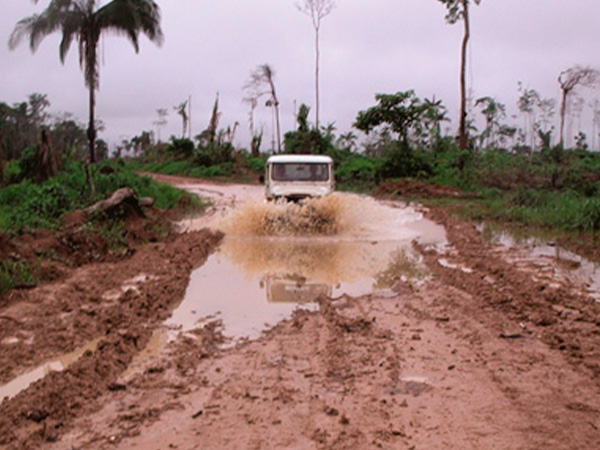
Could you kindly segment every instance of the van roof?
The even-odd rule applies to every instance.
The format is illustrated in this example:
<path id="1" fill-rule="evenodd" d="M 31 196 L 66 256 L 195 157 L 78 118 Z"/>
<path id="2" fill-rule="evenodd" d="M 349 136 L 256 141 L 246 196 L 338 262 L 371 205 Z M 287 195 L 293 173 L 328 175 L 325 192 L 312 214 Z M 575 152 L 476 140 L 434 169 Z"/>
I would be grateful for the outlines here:
<path id="1" fill-rule="evenodd" d="M 274 155 L 269 157 L 266 164 L 275 163 L 322 163 L 329 164 L 333 163 L 333 159 L 328 156 L 322 155 L 311 155 L 289 154 L 283 155 Z"/>

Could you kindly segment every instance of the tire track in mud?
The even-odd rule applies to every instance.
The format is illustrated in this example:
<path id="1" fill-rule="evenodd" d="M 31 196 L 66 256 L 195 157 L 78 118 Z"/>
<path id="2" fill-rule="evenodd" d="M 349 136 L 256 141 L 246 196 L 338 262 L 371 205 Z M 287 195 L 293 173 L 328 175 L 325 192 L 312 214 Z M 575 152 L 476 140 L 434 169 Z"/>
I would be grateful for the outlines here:
<path id="1" fill-rule="evenodd" d="M 182 299 L 192 270 L 203 262 L 223 236 L 206 231 L 180 235 L 168 244 L 148 244 L 127 261 L 86 266 L 78 270 L 73 278 L 58 287 L 57 293 L 67 291 L 79 295 L 59 296 L 52 293 L 52 286 L 30 291 L 31 303 L 46 303 L 46 310 L 41 318 L 58 326 L 49 328 L 39 327 L 37 339 L 49 339 L 43 334 L 55 328 L 63 334 L 52 335 L 53 339 L 60 338 L 62 342 L 82 339 L 77 334 L 77 328 L 68 324 L 87 318 L 90 327 L 102 336 L 95 350 L 87 352 L 64 371 L 52 372 L 12 398 L 3 401 L 0 407 L 0 447 L 5 448 L 39 448 L 43 442 L 56 442 L 77 416 L 91 412 L 97 407 L 95 400 L 112 391 L 123 389 L 117 380 L 136 354 L 146 345 L 154 327 L 167 317 L 175 304 Z M 131 274 L 142 273 L 155 280 L 125 291 L 114 301 L 99 305 L 101 294 L 115 288 L 115 281 Z M 64 326 L 64 308 L 67 303 L 73 317 Z"/>
<path id="2" fill-rule="evenodd" d="M 353 449 L 463 448 L 468 449 L 569 449 L 579 438 L 593 446 L 599 437 L 590 424 L 595 418 L 593 410 L 582 408 L 595 391 L 581 374 L 574 374 L 570 366 L 561 365 L 562 358 L 535 339 L 502 339 L 488 321 L 499 320 L 501 326 L 511 321 L 482 310 L 466 291 L 446 286 L 434 279 L 414 287 L 408 283 L 397 285 L 397 296 L 348 298 L 333 301 L 322 299 L 320 312 L 301 311 L 265 334 L 261 339 L 202 358 L 194 357 L 179 340 L 174 343 L 170 354 L 189 360 L 194 370 L 178 374 L 176 365 L 169 366 L 170 356 L 149 367 L 162 367 L 161 371 L 140 375 L 121 396 L 106 399 L 106 411 L 98 413 L 88 430 L 95 440 L 67 439 L 63 448 L 84 443 L 84 448 L 109 448 L 117 443 L 119 448 L 238 448 L 274 449 L 287 448 Z M 576 390 L 563 382 L 567 380 L 578 386 Z M 110 428 L 105 425 L 107 417 L 113 418 Z M 85 427 L 78 426 L 79 433 L 85 436 Z M 540 380 L 547 380 L 548 386 L 540 386 Z M 142 381 L 153 376 L 155 382 Z"/>
<path id="3" fill-rule="evenodd" d="M 536 266 L 514 263 L 514 256 L 507 260 L 507 250 L 487 244 L 473 226 L 451 217 L 445 211 L 435 210 L 428 215 L 446 228 L 451 249 L 444 255 L 451 263 L 440 264 L 440 254 L 419 247 L 440 291 L 444 290 L 443 296 L 427 303 L 428 311 L 420 314 L 436 314 L 444 318 L 440 325 L 470 343 L 470 347 L 486 370 L 486 375 L 510 403 L 510 409 L 522 416 L 522 422 L 515 422 L 511 426 L 526 433 L 525 448 L 550 448 L 555 449 L 596 448 L 600 446 L 600 398 L 597 393 L 600 381 L 598 341 L 599 305 L 567 279 L 540 277 Z M 565 310 L 577 314 L 564 314 Z"/>
<path id="4" fill-rule="evenodd" d="M 434 211 L 431 216 L 446 226 L 453 247 L 444 255 L 420 248 L 433 277 L 414 284 L 409 281 L 396 284 L 394 293 L 374 294 L 358 298 L 321 299 L 319 312 L 299 311 L 254 341 L 219 350 L 222 340 L 217 325 L 183 334 L 135 375 L 116 377 L 116 391 L 106 390 L 82 410 L 81 419 L 67 418 L 61 438 L 51 449 L 163 448 L 336 449 L 412 449 L 435 448 L 486 449 L 559 449 L 600 448 L 598 428 L 598 380 L 593 370 L 580 370 L 595 357 L 587 346 L 595 336 L 590 331 L 580 343 L 584 363 L 565 364 L 564 350 L 546 344 L 543 332 L 551 326 L 556 336 L 562 328 L 536 322 L 558 314 L 557 324 L 575 330 L 593 325 L 596 312 L 566 288 L 557 291 L 573 306 L 581 305 L 583 321 L 568 321 L 550 306 L 560 304 L 538 295 L 539 282 L 532 282 L 530 274 L 517 271 L 490 246 L 484 244 L 473 227 Z M 22 419 L 19 433 L 43 433 L 41 426 Z M 38 439 L 24 442 L 51 447 Z M 450 262 L 444 266 L 439 263 L 442 257 Z"/>
<path id="5" fill-rule="evenodd" d="M 520 337 L 526 330 L 537 335 L 552 348 L 560 351 L 568 362 L 589 371 L 600 386 L 600 349 L 597 344 L 600 333 L 600 305 L 592 298 L 581 293 L 567 280 L 535 276 L 535 269 L 528 270 L 523 266 L 505 260 L 500 253 L 496 254 L 493 246 L 484 242 L 480 233 L 471 225 L 455 219 L 443 210 L 432 210 L 428 216 L 446 227 L 449 241 L 458 251 L 450 256 L 462 270 L 446 267 L 439 263 L 440 255 L 432 250 L 420 249 L 430 270 L 446 284 L 468 292 L 475 300 L 479 308 L 500 312 L 512 321 L 507 330 L 499 330 L 503 335 Z"/>

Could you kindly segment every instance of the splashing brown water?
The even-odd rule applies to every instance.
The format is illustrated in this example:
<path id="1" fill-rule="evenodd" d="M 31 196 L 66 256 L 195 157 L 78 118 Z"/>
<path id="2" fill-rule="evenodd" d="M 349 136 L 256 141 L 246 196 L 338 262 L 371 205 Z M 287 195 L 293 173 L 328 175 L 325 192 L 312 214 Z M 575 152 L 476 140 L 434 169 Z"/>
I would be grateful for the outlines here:
<path id="1" fill-rule="evenodd" d="M 358 219 L 355 206 L 358 196 L 345 196 L 338 194 L 333 194 L 325 197 L 305 200 L 300 203 L 277 202 L 273 203 L 247 203 L 233 211 L 218 223 L 218 228 L 231 235 L 246 236 L 328 236 L 341 234 L 357 225 Z"/>

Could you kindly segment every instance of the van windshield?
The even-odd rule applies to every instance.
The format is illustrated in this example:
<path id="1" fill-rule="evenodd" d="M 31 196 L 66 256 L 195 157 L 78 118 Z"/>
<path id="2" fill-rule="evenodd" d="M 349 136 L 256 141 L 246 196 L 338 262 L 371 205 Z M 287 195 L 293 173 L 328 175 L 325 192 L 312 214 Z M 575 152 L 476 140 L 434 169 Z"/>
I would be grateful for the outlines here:
<path id="1" fill-rule="evenodd" d="M 328 181 L 329 175 L 328 164 L 324 163 L 273 163 L 271 170 L 271 178 L 275 181 L 299 181 L 316 182 Z"/>

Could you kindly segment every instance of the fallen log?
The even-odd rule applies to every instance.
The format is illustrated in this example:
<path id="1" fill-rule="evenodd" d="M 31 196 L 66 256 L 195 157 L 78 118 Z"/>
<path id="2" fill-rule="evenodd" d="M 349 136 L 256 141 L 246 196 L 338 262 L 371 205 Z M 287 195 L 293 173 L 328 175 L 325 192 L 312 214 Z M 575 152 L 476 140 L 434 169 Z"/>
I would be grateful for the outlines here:
<path id="1" fill-rule="evenodd" d="M 140 207 L 137 199 L 135 195 L 135 191 L 131 188 L 121 188 L 114 192 L 109 199 L 102 200 L 89 207 L 84 210 L 86 214 L 90 215 L 100 211 L 104 212 L 121 205 L 125 204 L 129 207 L 132 207 L 138 214 L 142 216 L 144 215 Z"/>

